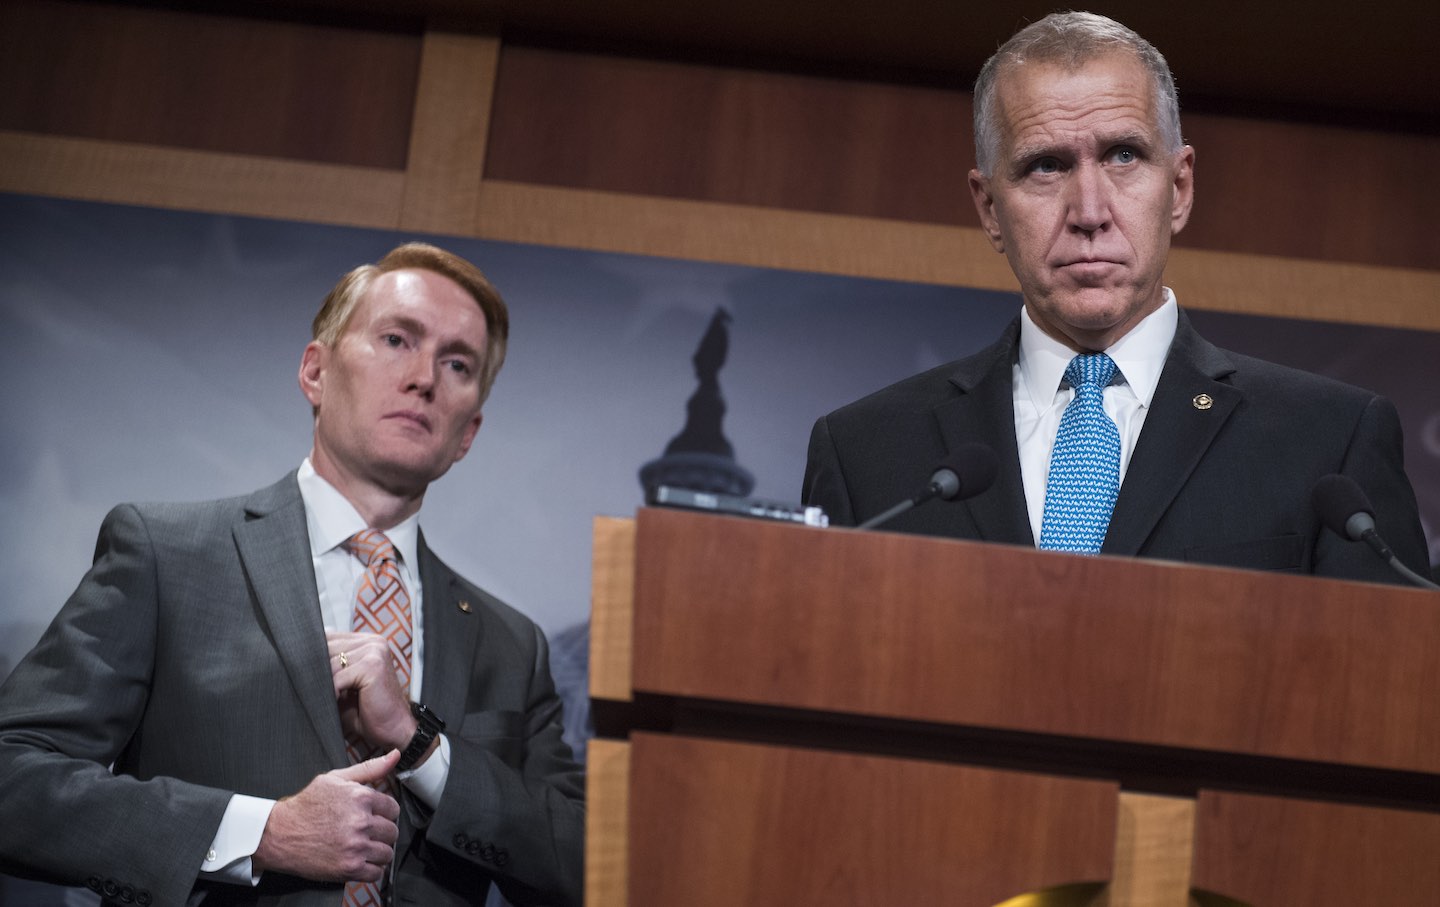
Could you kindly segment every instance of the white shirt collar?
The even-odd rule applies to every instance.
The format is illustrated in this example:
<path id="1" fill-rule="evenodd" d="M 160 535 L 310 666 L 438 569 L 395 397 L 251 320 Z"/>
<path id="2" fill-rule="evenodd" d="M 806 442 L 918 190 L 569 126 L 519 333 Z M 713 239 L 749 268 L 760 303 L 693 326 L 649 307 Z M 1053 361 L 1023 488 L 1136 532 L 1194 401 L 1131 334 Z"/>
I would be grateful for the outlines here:
<path id="1" fill-rule="evenodd" d="M 356 533 L 368 528 L 364 520 L 342 493 L 317 473 L 308 456 L 297 471 L 297 480 L 306 511 L 310 545 L 312 557 L 317 557 L 336 548 Z M 417 570 L 418 528 L 419 511 L 384 532 L 398 553 L 401 562 L 411 570 Z"/>
<path id="2" fill-rule="evenodd" d="M 1178 306 L 1174 293 L 1167 286 L 1163 304 L 1105 351 L 1117 365 L 1118 371 L 1143 406 L 1148 408 L 1154 393 L 1178 323 Z M 1057 389 L 1061 387 L 1065 369 L 1075 354 L 1073 350 L 1046 334 L 1034 322 L 1026 309 L 1022 307 L 1019 358 L 1025 389 L 1037 411 L 1041 411 L 1052 405 Z"/>

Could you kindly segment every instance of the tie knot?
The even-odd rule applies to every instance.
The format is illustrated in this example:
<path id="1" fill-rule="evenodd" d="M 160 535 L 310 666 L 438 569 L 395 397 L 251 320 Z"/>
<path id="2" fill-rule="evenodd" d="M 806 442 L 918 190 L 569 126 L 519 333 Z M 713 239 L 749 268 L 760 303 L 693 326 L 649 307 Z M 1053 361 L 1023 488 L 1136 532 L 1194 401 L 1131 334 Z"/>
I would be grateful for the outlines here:
<path id="1" fill-rule="evenodd" d="M 1110 384 L 1116 370 L 1115 362 L 1106 353 L 1095 353 L 1091 354 L 1081 354 L 1074 357 L 1066 368 L 1065 377 L 1072 387 L 1078 389 L 1083 386 L 1093 386 L 1102 389 Z"/>
<path id="2" fill-rule="evenodd" d="M 395 548 L 383 532 L 373 529 L 367 529 L 355 534 L 343 543 L 345 548 L 363 561 L 368 566 L 379 562 L 396 560 Z"/>

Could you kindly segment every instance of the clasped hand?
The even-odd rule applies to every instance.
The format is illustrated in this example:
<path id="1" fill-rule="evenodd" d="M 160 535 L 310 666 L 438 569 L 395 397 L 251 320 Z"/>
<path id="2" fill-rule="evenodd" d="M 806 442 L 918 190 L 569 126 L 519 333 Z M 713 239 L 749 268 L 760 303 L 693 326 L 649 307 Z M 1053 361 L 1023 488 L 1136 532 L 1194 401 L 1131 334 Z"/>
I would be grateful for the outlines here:
<path id="1" fill-rule="evenodd" d="M 260 872 L 274 870 L 317 881 L 379 881 L 393 857 L 400 809 L 394 798 L 373 787 L 391 773 L 418 725 L 410 710 L 408 693 L 401 688 L 387 641 L 376 634 L 329 632 L 327 638 L 334 688 L 344 733 L 387 751 L 383 755 L 317 776 L 300 792 L 275 803 L 251 863 Z"/>
<path id="2" fill-rule="evenodd" d="M 386 638 L 375 634 L 331 631 L 326 634 L 330 665 L 343 728 L 347 737 L 359 737 L 374 747 L 405 749 L 418 725 L 410 709 L 408 691 L 401 689 L 392 655 Z"/>

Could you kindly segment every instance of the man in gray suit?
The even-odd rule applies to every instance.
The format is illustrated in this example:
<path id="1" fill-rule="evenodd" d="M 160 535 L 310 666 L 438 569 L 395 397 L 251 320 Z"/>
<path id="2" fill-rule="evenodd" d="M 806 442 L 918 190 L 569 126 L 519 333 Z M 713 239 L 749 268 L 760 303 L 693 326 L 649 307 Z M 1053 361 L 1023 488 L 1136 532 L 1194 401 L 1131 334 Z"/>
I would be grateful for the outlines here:
<path id="1" fill-rule="evenodd" d="M 88 888 L 116 904 L 481 904 L 494 884 L 515 904 L 580 904 L 584 814 L 582 776 L 562 738 L 561 706 L 548 671 L 545 638 L 531 621 L 454 573 L 430 551 L 417 524 L 427 486 L 466 454 L 482 421 L 481 408 L 504 358 L 509 316 L 499 296 L 473 264 L 432 246 L 411 243 L 345 276 L 325 300 L 300 366 L 299 383 L 315 414 L 312 452 L 296 472 L 249 496 L 197 504 L 123 505 L 107 515 L 93 566 L 43 637 L 0 689 L 0 870 Z M 374 616 L 376 587 L 393 622 L 382 628 L 361 624 Z"/>
<path id="2" fill-rule="evenodd" d="M 841 525 L 862 522 L 920 490 L 940 461 L 966 442 L 982 442 L 995 450 L 1001 466 L 993 487 L 966 501 L 915 508 L 886 526 L 894 530 L 1094 553 L 1132 555 L 1383 581 L 1395 579 L 1369 549 L 1324 530 L 1311 504 L 1312 487 L 1327 473 L 1350 476 L 1371 499 L 1381 533 L 1411 570 L 1429 572 L 1415 498 L 1403 468 L 1399 418 L 1390 402 L 1360 389 L 1218 349 L 1196 334 L 1162 279 L 1172 238 L 1188 221 L 1193 199 L 1194 150 L 1183 142 L 1174 80 L 1164 59 L 1152 45 L 1118 22 L 1088 13 L 1054 14 L 1019 31 L 986 63 L 975 85 L 976 166 L 968 180 L 984 234 L 997 252 L 1004 253 L 1021 286 L 1023 310 L 997 343 L 977 354 L 895 384 L 819 419 L 812 432 L 802 496 Z M 1092 380 L 1094 393 L 1076 393 Z"/>

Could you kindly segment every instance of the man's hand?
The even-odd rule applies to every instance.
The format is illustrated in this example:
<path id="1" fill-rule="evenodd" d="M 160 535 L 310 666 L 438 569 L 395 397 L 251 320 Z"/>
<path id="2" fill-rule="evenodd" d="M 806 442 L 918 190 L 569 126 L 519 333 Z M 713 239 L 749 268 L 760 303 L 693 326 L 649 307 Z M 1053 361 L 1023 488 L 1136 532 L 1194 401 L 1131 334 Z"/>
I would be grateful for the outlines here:
<path id="1" fill-rule="evenodd" d="M 397 677 L 395 664 L 386 639 L 376 634 L 345 632 L 327 632 L 326 636 L 335 691 L 346 736 L 357 735 L 373 746 L 403 750 L 415 733 L 417 722 L 410 710 L 408 692 L 402 689 Z"/>
<path id="2" fill-rule="evenodd" d="M 393 798 L 366 785 L 388 776 L 399 758 L 399 752 L 392 750 L 384 755 L 315 777 L 301 792 L 278 801 L 271 812 L 251 864 L 256 871 L 275 871 L 319 881 L 378 881 L 393 858 L 400 807 Z"/>

